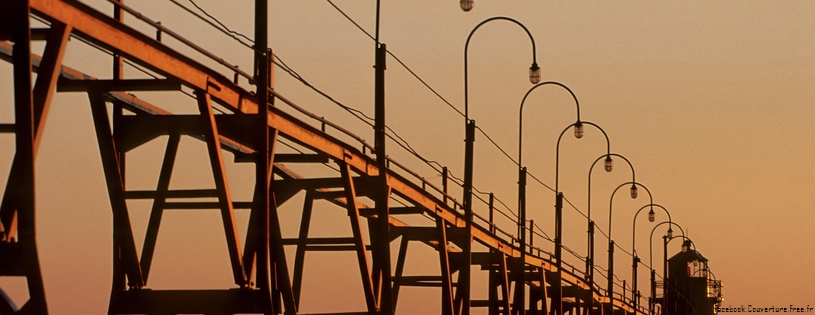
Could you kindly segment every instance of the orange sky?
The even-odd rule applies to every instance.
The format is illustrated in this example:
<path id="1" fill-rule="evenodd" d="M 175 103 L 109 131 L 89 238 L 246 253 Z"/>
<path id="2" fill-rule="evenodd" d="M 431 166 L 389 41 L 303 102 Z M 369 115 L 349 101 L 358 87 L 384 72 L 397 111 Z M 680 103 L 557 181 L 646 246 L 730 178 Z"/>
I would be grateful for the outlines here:
<path id="1" fill-rule="evenodd" d="M 815 168 L 810 160 L 815 154 L 815 88 L 815 3 L 808 1 L 702 1 L 678 2 L 626 1 L 608 2 L 476 1 L 473 11 L 463 13 L 455 1 L 382 1 L 381 39 L 389 49 L 457 108 L 463 109 L 463 48 L 469 31 L 482 20 L 500 14 L 523 22 L 535 37 L 542 80 L 563 82 L 575 92 L 581 103 L 581 119 L 599 124 L 609 134 L 611 149 L 632 161 L 638 179 L 684 228 L 710 262 L 711 269 L 724 283 L 725 305 L 815 305 L 811 225 L 814 221 Z M 57 93 L 37 161 L 39 249 L 50 310 L 55 314 L 102 313 L 107 309 L 111 269 L 111 214 L 86 97 L 82 93 Z M 269 42 L 277 55 L 312 84 L 343 103 L 373 116 L 373 43 L 325 1 L 271 1 Z M 517 154 L 518 105 L 530 86 L 527 77 L 531 48 L 526 34 L 517 26 L 498 21 L 480 28 L 470 44 L 470 115 L 511 157 Z M 218 213 L 214 212 L 168 212 L 161 228 L 150 288 L 227 288 L 232 282 Z M 388 125 L 425 157 L 448 166 L 455 176 L 462 176 L 464 120 L 389 57 L 387 76 Z M 567 92 L 551 87 L 536 90 L 525 105 L 524 164 L 547 185 L 554 185 L 555 149 L 558 132 L 574 121 L 574 104 Z M 353 254 L 307 254 L 303 312 L 363 310 L 364 304 Z M 243 69 L 251 69 L 251 52 L 165 1 L 126 1 L 136 9 Z M 588 126 L 583 140 L 565 137 L 561 145 L 560 188 L 582 212 L 587 208 L 586 176 L 591 162 L 605 151 L 605 140 Z M 481 191 L 493 192 L 514 209 L 516 202 L 516 167 L 479 133 L 476 140 L 475 185 Z M 371 129 L 279 70 L 275 77 L 276 90 L 304 108 L 337 123 L 373 143 Z M 204 144 L 188 138 L 182 143 L 172 188 L 213 187 Z M 166 139 L 162 138 L 128 154 L 128 188 L 154 189 Z M 625 163 L 617 159 L 613 173 L 596 170 L 592 179 L 592 217 L 606 231 L 610 191 L 631 177 Z M 252 2 L 195 1 L 239 33 L 252 34 Z M 100 78 L 110 78 L 110 57 L 71 40 L 64 63 Z M 643 190 L 636 201 L 620 193 L 614 200 L 613 238 L 630 252 L 632 214 L 648 201 Z M 554 193 L 534 184 L 529 189 L 529 216 L 552 235 Z M 334 206 L 318 203 L 314 235 L 350 235 L 345 215 Z M 439 310 L 438 289 L 405 289 L 398 308 L 405 313 Z M 585 218 L 566 207 L 564 244 L 581 255 L 586 253 Z M 252 166 L 227 163 L 234 199 L 249 200 L 253 181 Z M 138 96 L 177 113 L 197 113 L 194 101 L 178 93 L 146 93 Z M 374 1 L 334 1 L 367 31 L 374 33 Z M 406 273 L 430 273 L 438 271 L 432 250 L 411 246 Z M 302 201 L 300 195 L 281 208 L 284 235 L 296 235 Z M 131 215 L 139 249 L 151 204 L 131 201 Z M 428 178 L 442 179 L 391 142 L 388 154 Z M 13 97 L 10 64 L 0 62 L 0 97 L 9 105 Z M 637 251 L 647 263 L 649 223 L 641 217 L 637 230 Z M 3 278 L 0 285 L 19 300 L 20 279 Z M 618 253 L 618 275 L 630 279 L 630 258 Z M 605 266 L 605 242 L 598 236 L 596 262 Z M 0 107 L 3 123 L 14 119 L 11 106 Z M 0 154 L 0 171 L 9 169 L 12 154 Z M 2 147 L 13 147 L 13 135 L 0 135 Z M 111 13 L 111 4 L 94 0 L 92 6 Z M 248 213 L 237 213 L 242 236 Z M 151 35 L 153 31 L 141 24 L 131 24 Z M 672 242 L 671 252 L 679 251 L 679 242 Z M 143 77 L 128 67 L 130 77 Z M 326 169 L 305 169 L 316 174 Z M 583 266 L 575 258 L 567 263 Z M 648 278 L 642 267 L 640 279 Z"/>

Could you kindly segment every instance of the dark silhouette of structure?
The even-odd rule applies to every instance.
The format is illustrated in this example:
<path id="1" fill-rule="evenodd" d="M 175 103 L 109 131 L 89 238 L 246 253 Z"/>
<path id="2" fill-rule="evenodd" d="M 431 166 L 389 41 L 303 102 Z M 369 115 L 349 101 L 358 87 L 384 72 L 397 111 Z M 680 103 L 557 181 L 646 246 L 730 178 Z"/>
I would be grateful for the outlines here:
<path id="1" fill-rule="evenodd" d="M 48 313 L 36 239 L 35 208 L 35 159 L 54 93 L 79 92 L 87 94 L 113 218 L 112 281 L 108 314 L 299 314 L 308 252 L 354 252 L 357 266 L 348 272 L 359 273 L 366 308 L 352 314 L 394 314 L 402 287 L 438 287 L 444 315 L 465 314 L 472 308 L 488 307 L 491 314 L 598 313 L 606 307 L 625 314 L 645 315 L 651 312 L 630 299 L 630 291 L 610 297 L 583 273 L 533 244 L 531 228 L 528 244 L 495 226 L 493 200 L 477 205 L 488 220 L 448 194 L 448 172 L 443 172 L 441 188 L 388 157 L 384 149 L 384 43 L 377 46 L 377 97 L 376 148 L 336 124 L 307 111 L 274 90 L 273 54 L 266 45 L 266 1 L 256 1 L 256 37 L 252 75 L 194 44 L 118 0 L 109 0 L 115 8 L 112 17 L 75 0 L 9 0 L 0 2 L 0 58 L 13 64 L 14 124 L 0 124 L 0 132 L 15 134 L 15 154 L 0 208 L 0 276 L 26 277 L 29 300 L 18 309 L 0 289 L 0 315 Z M 233 284 L 229 287 L 210 289 L 161 290 L 151 288 L 151 268 L 164 212 L 191 209 L 217 211 L 221 217 Z M 169 187 L 182 137 L 204 142 L 208 150 L 200 158 L 208 160 L 216 187 Z M 155 189 L 136 190 L 125 185 L 127 153 L 160 137 L 167 143 Z M 70 37 L 113 54 L 113 78 L 98 79 L 61 64 Z M 351 235 L 340 237 L 309 237 L 312 222 L 321 218 L 314 210 L 314 201 L 322 201 L 347 215 Z M 241 179 L 254 184 L 252 200 L 236 200 L 230 191 L 225 160 L 255 165 L 254 178 Z M 438 272 L 430 275 L 404 274 L 409 245 L 428 246 L 438 253 Z M 173 104 L 151 104 L 137 97 L 138 92 L 177 93 L 191 89 L 197 114 L 177 114 L 169 110 Z M 282 234 L 278 207 L 305 194 L 297 236 Z M 150 216 L 140 252 L 128 212 L 131 200 L 152 201 Z M 489 299 L 472 301 L 469 296 L 472 265 L 486 271 L 471 276 L 489 277 Z M 693 273 L 675 281 L 677 295 L 696 297 L 701 287 Z M 156 74 L 154 79 L 130 79 L 122 73 L 125 60 Z M 207 61 L 196 60 L 164 44 L 160 38 L 169 36 Z M 244 244 L 239 236 L 235 211 L 250 211 Z M 155 38 L 123 23 L 125 14 L 130 20 L 156 30 Z M 297 170 L 315 165 L 330 165 L 321 174 L 306 177 Z M 37 40 L 46 43 L 42 57 L 32 52 L 31 42 Z M 416 227 L 405 223 L 405 217 L 426 219 L 431 223 Z M 513 297 L 529 292 L 527 303 L 512 303 Z M 398 253 L 392 257 L 389 246 L 399 241 Z M 286 248 L 295 254 L 290 269 Z M 43 22 L 44 27 L 32 27 L 32 18 Z M 292 151 L 277 150 L 285 142 Z M 246 81 L 255 87 L 254 91 L 245 90 Z M 679 311 L 679 303 L 666 304 Z M 217 71 L 203 62 L 217 64 Z M 690 260 L 684 256 L 673 265 Z M 470 246 L 479 242 L 478 252 Z"/>
<path id="2" fill-rule="evenodd" d="M 713 278 L 708 265 L 708 260 L 692 247 L 692 241 L 686 239 L 683 243 L 681 251 L 668 260 L 668 275 L 663 284 L 664 293 L 662 301 L 664 314 L 669 315 L 712 315 L 716 313 L 715 308 L 722 300 L 722 286 L 721 281 Z"/>

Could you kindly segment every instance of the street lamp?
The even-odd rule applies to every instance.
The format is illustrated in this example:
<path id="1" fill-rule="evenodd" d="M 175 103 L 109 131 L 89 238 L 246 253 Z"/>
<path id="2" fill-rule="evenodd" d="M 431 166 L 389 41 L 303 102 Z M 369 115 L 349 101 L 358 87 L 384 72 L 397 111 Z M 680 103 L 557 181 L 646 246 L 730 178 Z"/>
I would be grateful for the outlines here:
<path id="1" fill-rule="evenodd" d="M 649 205 L 653 205 L 653 199 L 649 189 L 645 186 L 639 183 L 633 182 L 625 182 L 627 183 L 620 184 L 613 192 L 610 199 L 609 210 L 609 218 L 608 237 L 609 241 L 608 252 L 608 285 L 607 294 L 610 300 L 609 303 L 609 312 L 613 312 L 613 282 L 614 284 L 613 277 L 614 273 L 613 264 L 614 242 L 612 239 L 612 221 L 613 199 L 619 189 L 630 184 L 632 185 L 639 186 L 643 188 L 648 192 L 650 201 Z"/>
<path id="2" fill-rule="evenodd" d="M 472 223 L 473 219 L 472 206 L 473 162 L 473 146 L 475 135 L 475 121 L 469 119 L 468 112 L 468 53 L 469 43 L 476 30 L 486 23 L 497 20 L 505 20 L 513 23 L 524 29 L 531 40 L 533 60 L 530 69 L 530 81 L 536 84 L 540 77 L 540 70 L 536 62 L 536 48 L 534 39 L 528 29 L 521 23 L 514 19 L 507 17 L 498 16 L 486 19 L 478 24 L 470 33 L 465 44 L 464 55 L 464 99 L 465 109 L 464 113 L 465 119 L 465 168 L 463 190 L 464 190 L 463 205 L 465 216 L 465 221 L 468 240 L 465 244 L 466 266 L 470 266 L 472 249 L 471 243 L 472 237 Z M 470 302 L 470 267 L 462 269 L 458 287 L 462 294 L 460 295 L 463 299 L 463 306 L 462 314 L 466 315 L 469 314 Z M 472 8 L 472 1 L 461 1 L 462 8 L 466 11 Z"/>
<path id="3" fill-rule="evenodd" d="M 563 136 L 570 128 L 574 128 L 576 138 L 580 139 L 583 134 L 583 127 L 585 123 L 598 129 L 603 134 L 607 144 L 604 162 L 604 169 L 609 173 L 613 168 L 613 161 L 611 157 L 610 146 L 610 142 L 606 132 L 600 127 L 594 123 L 586 121 L 578 121 L 568 126 L 563 130 L 558 138 L 556 153 L 556 165 L 555 188 L 556 197 L 555 212 L 555 253 L 557 270 L 555 281 L 555 285 L 554 289 L 558 297 L 562 296 L 562 286 L 561 282 L 562 272 L 562 217 L 563 195 L 559 190 L 559 156 L 560 144 Z M 562 299 L 558 298 L 554 305 L 560 312 L 555 314 L 562 314 Z"/>
<path id="4" fill-rule="evenodd" d="M 656 207 L 660 208 L 665 211 L 668 216 L 669 220 L 668 222 L 672 222 L 671 215 L 667 209 L 660 205 L 651 203 L 640 208 L 634 216 L 632 234 L 632 249 L 633 253 L 632 258 L 633 259 L 632 266 L 632 295 L 634 298 L 634 308 L 636 311 L 638 304 L 637 296 L 638 292 L 637 288 L 638 286 L 638 277 L 637 270 L 640 260 L 637 254 L 636 247 L 636 220 L 641 211 L 646 208 L 651 207 L 648 214 L 649 222 L 654 222 L 655 216 L 653 208 Z M 669 228 L 667 232 L 670 238 L 672 235 L 672 230 L 669 224 Z"/>
<path id="5" fill-rule="evenodd" d="M 670 285 L 666 282 L 667 280 L 667 269 L 668 263 L 667 248 L 668 244 L 675 238 L 667 236 L 663 236 L 664 265 L 663 286 L 663 295 L 664 299 L 668 299 L 668 293 L 667 291 Z M 693 245 L 694 252 L 696 249 L 695 245 L 690 238 L 687 237 L 683 230 L 683 235 L 679 236 L 684 240 L 683 242 L 682 253 L 686 252 L 690 249 L 690 245 Z M 663 305 L 667 306 L 669 304 L 668 301 L 663 301 Z M 675 308 L 676 306 L 676 301 L 672 301 Z"/>
<path id="6" fill-rule="evenodd" d="M 472 0 L 460 0 L 460 5 L 462 10 L 466 12 L 468 12 L 472 9 L 474 5 L 474 1 Z"/>
<path id="7" fill-rule="evenodd" d="M 587 276 L 590 288 L 594 288 L 594 236 L 595 224 L 591 217 L 591 176 L 594 168 L 601 159 L 610 159 L 611 156 L 615 156 L 623 159 L 630 167 L 632 174 L 632 183 L 636 183 L 635 171 L 629 160 L 624 156 L 614 153 L 600 155 L 590 167 L 588 178 L 588 187 L 587 191 L 588 197 L 587 210 L 588 232 L 588 253 L 586 263 L 586 276 Z M 637 198 L 638 194 L 637 184 L 632 184 L 631 189 L 631 198 Z M 591 310 L 593 301 L 592 298 L 586 298 L 584 308 L 587 310 Z"/>
<path id="8" fill-rule="evenodd" d="M 685 237 L 684 229 L 676 223 L 671 221 L 664 221 L 655 225 L 650 234 L 649 241 L 649 266 L 651 269 L 651 313 L 654 314 L 654 306 L 655 302 L 654 298 L 656 295 L 656 287 L 655 270 L 653 267 L 653 235 L 658 227 L 664 224 L 669 224 L 669 228 L 666 235 L 663 238 L 663 250 L 664 248 L 663 257 L 663 278 L 667 276 L 667 246 L 668 240 L 673 238 L 673 235 L 671 225 L 675 226 L 679 228 L 683 238 Z M 665 305 L 664 300 L 662 305 Z"/>
<path id="9" fill-rule="evenodd" d="M 580 111 L 579 102 L 573 91 L 563 84 L 558 82 L 549 81 L 537 84 L 529 89 L 522 100 L 519 111 L 519 143 L 518 164 L 519 168 L 518 193 L 518 213 L 519 211 L 518 230 L 520 235 L 521 251 L 521 261 L 524 261 L 525 257 L 526 231 L 525 232 L 526 212 L 525 204 L 526 202 L 526 182 L 527 170 L 522 163 L 523 111 L 525 102 L 532 91 L 544 85 L 555 85 L 566 89 L 574 99 L 577 111 L 577 122 L 574 124 L 575 128 L 575 136 L 580 139 L 583 134 L 583 128 L 580 119 Z M 524 272 L 520 272 L 518 277 L 521 284 L 525 283 Z M 556 303 L 553 307 L 558 310 L 562 310 L 562 303 Z M 560 256 L 558 256 L 558 270 L 560 267 Z M 523 298 L 520 298 L 522 307 L 523 307 Z M 555 314 L 562 314 L 559 311 Z"/>

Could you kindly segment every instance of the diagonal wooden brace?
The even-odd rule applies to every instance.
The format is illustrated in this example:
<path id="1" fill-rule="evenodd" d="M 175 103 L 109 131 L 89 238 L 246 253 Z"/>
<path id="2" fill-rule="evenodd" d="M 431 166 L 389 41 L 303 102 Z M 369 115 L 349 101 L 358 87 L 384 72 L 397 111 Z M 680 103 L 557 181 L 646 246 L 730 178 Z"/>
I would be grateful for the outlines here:
<path id="1" fill-rule="evenodd" d="M 360 271 L 362 279 L 363 289 L 365 295 L 368 312 L 373 313 L 378 311 L 378 306 L 376 302 L 370 268 L 368 264 L 368 256 L 362 231 L 359 211 L 356 200 L 356 194 L 351 172 L 350 166 L 343 162 L 339 162 L 344 186 L 347 208 L 350 217 Z"/>
<path id="2" fill-rule="evenodd" d="M 242 259 L 238 242 L 237 226 L 235 222 L 234 211 L 224 165 L 218 131 L 213 112 L 210 96 L 207 92 L 197 89 L 195 93 L 198 100 L 198 104 L 202 119 L 205 124 L 204 132 L 205 140 L 207 144 L 210 162 L 212 169 L 221 210 L 221 214 L 235 283 L 241 287 L 245 287 L 249 285 L 249 281 L 244 271 Z"/>
<path id="3" fill-rule="evenodd" d="M 114 234 L 114 264 L 121 264 L 128 278 L 130 287 L 142 287 L 144 282 L 137 255 L 125 198 L 121 169 L 110 126 L 105 101 L 101 92 L 89 91 L 88 93 L 91 105 L 91 111 L 97 136 L 98 144 L 113 214 Z M 114 287 L 118 287 L 117 283 L 119 275 L 114 275 Z M 114 265 L 114 270 L 118 269 Z"/>

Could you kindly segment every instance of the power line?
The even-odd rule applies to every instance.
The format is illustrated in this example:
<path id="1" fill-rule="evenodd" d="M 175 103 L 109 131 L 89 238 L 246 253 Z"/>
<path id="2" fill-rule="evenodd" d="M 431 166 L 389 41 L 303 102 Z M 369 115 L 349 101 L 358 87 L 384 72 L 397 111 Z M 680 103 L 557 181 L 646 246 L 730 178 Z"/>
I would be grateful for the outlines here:
<path id="1" fill-rule="evenodd" d="M 343 104 L 305 80 L 302 76 L 286 64 L 276 53 L 273 62 L 288 74 L 317 93 L 348 112 L 361 121 L 372 127 L 373 118 L 361 111 Z M 254 48 L 237 37 L 241 37 L 254 44 L 252 39 L 243 34 L 232 30 L 197 4 L 192 0 L 187 0 L 200 11 L 210 19 L 206 19 L 174 0 L 170 1 L 232 38 L 246 47 Z M 411 154 L 422 161 L 438 173 L 442 173 L 439 167 L 444 167 L 439 163 L 425 158 L 414 149 L 409 143 L 390 127 L 385 127 L 390 132 L 386 135 L 398 145 Z M 387 53 L 436 96 L 461 116 L 465 115 L 442 96 L 392 52 L 388 50 Z M 477 127 L 481 134 L 508 159 L 515 165 L 520 166 L 518 162 L 510 155 L 481 128 Z M 330 0 L 326 1 L 362 32 L 372 40 L 376 39 Z M 555 191 L 552 187 L 546 184 L 531 173 L 527 173 L 538 183 L 551 191 Z M 581 212 L 570 200 L 564 198 L 572 208 L 586 218 L 586 213 Z M 448 171 L 448 176 L 460 185 L 464 181 Z M 495 198 L 506 210 L 515 215 L 511 208 L 499 199 Z M 511 221 L 516 220 L 496 207 L 497 211 Z M 473 187 L 475 191 L 481 194 L 485 193 Z M 582 259 L 579 255 L 569 250 L 575 256 Z M 601 233 L 607 237 L 603 230 L 598 228 Z M 632 255 L 620 247 L 626 254 Z M 485 203 L 481 197 L 476 198 Z M 146 73 L 143 69 L 137 68 Z"/>
<path id="2" fill-rule="evenodd" d="M 216 18 L 209 14 L 191 0 L 190 1 L 193 5 L 206 15 L 216 22 L 219 26 L 214 24 L 211 20 L 204 17 L 178 2 L 174 0 L 169 0 L 174 4 L 179 7 L 208 24 L 228 36 L 232 38 L 247 48 L 254 49 L 254 46 L 246 43 L 242 40 L 235 36 L 243 37 L 251 43 L 254 44 L 254 41 L 246 36 L 240 33 L 233 31 L 227 27 Z"/>

